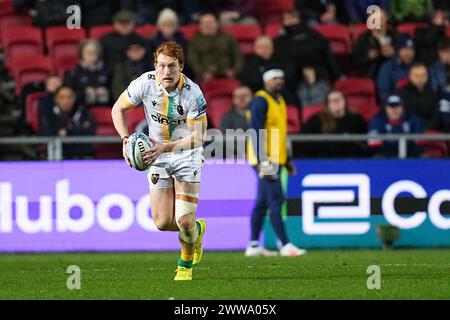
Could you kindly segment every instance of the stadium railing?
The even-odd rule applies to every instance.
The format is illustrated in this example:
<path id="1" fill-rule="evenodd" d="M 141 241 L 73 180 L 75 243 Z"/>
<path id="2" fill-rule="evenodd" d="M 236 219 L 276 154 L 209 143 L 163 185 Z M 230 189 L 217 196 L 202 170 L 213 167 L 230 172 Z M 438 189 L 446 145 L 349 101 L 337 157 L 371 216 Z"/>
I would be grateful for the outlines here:
<path id="1" fill-rule="evenodd" d="M 450 141 L 450 134 L 384 134 L 380 135 L 366 134 L 296 134 L 288 136 L 289 142 L 339 142 L 380 140 L 385 141 L 397 141 L 399 147 L 398 158 L 403 159 L 407 158 L 408 141 Z M 75 136 L 71 137 L 4 137 L 0 138 L 0 145 L 38 145 L 47 144 L 47 159 L 51 161 L 58 161 L 63 159 L 62 146 L 67 143 L 74 144 L 99 143 L 104 144 L 110 144 L 120 143 L 119 136 Z M 221 142 L 224 136 L 207 135 L 207 141 Z M 236 137 L 232 136 L 226 136 L 227 142 L 233 143 Z"/>

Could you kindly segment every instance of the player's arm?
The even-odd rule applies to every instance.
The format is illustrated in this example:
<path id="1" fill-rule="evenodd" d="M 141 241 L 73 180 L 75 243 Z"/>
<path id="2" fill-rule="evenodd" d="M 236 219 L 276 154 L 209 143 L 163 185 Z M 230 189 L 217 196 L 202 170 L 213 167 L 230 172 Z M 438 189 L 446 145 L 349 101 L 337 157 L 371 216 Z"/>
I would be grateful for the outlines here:
<path id="1" fill-rule="evenodd" d="M 120 136 L 122 140 L 122 146 L 123 156 L 127 164 L 131 166 L 130 160 L 128 158 L 126 154 L 126 145 L 128 141 L 129 131 L 127 126 L 125 113 L 134 106 L 125 98 L 123 93 L 118 99 L 115 103 L 112 109 L 111 113 L 114 126 L 116 130 Z"/>

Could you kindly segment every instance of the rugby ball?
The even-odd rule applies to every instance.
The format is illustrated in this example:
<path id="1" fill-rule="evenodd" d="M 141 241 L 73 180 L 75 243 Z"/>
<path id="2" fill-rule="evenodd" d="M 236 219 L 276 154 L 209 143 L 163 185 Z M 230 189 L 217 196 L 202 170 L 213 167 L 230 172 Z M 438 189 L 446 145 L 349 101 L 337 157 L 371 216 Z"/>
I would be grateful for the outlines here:
<path id="1" fill-rule="evenodd" d="M 148 169 L 152 164 L 144 164 L 143 158 L 146 152 L 150 150 L 153 146 L 153 144 L 145 134 L 141 132 L 136 132 L 131 135 L 128 140 L 126 147 L 127 155 L 133 168 L 140 171 L 144 171 Z"/>

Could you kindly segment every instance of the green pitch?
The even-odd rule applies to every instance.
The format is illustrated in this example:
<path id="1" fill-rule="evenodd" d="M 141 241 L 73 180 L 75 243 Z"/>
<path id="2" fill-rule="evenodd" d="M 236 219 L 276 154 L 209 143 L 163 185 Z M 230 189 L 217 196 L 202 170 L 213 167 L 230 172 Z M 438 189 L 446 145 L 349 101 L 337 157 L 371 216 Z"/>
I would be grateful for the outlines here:
<path id="1" fill-rule="evenodd" d="M 0 255 L 0 299 L 430 299 L 450 299 L 450 249 L 437 249 L 435 250 L 338 250 L 329 251 L 311 250 L 306 256 L 295 258 L 245 258 L 242 252 L 205 252 L 204 259 L 198 267 L 194 269 L 194 281 L 181 283 L 173 281 L 178 253 L 99 253 L 77 254 L 15 255 Z M 81 270 L 81 290 L 67 290 L 66 283 L 69 276 L 66 272 L 68 265 L 78 265 Z M 371 265 L 379 265 L 381 272 L 381 289 L 368 290 L 367 285 L 368 274 L 366 269 Z"/>

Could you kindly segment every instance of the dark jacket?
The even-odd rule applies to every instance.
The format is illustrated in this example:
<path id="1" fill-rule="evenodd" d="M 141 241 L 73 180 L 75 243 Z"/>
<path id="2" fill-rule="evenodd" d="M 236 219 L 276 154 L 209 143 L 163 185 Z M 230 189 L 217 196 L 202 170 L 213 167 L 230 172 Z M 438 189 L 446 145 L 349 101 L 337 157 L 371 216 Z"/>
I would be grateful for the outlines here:
<path id="1" fill-rule="evenodd" d="M 353 142 L 313 142 L 302 144 L 302 154 L 307 157 L 316 158 L 324 157 L 325 158 L 340 158 L 363 157 L 367 156 L 367 149 L 365 143 Z M 343 118 L 336 120 L 336 129 L 331 134 L 341 134 L 348 133 L 352 134 L 363 133 L 367 133 L 367 125 L 363 118 L 358 113 L 347 113 Z M 320 113 L 311 117 L 302 127 L 301 132 L 308 134 L 323 134 L 321 117 Z"/>
<path id="2" fill-rule="evenodd" d="M 64 84 L 69 86 L 74 89 L 78 99 L 80 101 L 86 106 L 99 105 L 109 105 L 111 101 L 109 87 L 110 83 L 108 74 L 105 66 L 103 62 L 99 62 L 94 70 L 89 70 L 80 63 L 73 69 L 67 73 L 64 78 Z M 95 93 L 90 93 L 86 88 L 93 88 L 98 91 Z"/>
<path id="3" fill-rule="evenodd" d="M 276 66 L 273 59 L 267 60 L 257 55 L 251 54 L 246 60 L 242 71 L 240 77 L 241 82 L 246 85 L 250 87 L 253 92 L 255 92 L 263 88 L 264 86 L 262 78 L 263 73 L 269 69 Z"/>
<path id="4" fill-rule="evenodd" d="M 437 45 L 440 40 L 445 37 L 445 27 L 443 26 L 433 25 L 427 28 L 420 28 L 416 29 L 414 41 L 415 41 L 416 59 L 421 62 L 425 64 L 430 64 L 438 58 L 437 49 Z"/>
<path id="5" fill-rule="evenodd" d="M 94 119 L 89 110 L 82 106 L 77 107 L 71 114 L 63 114 L 58 106 L 54 106 L 51 110 L 39 110 L 40 127 L 41 135 L 48 136 L 58 136 L 58 131 L 61 129 L 67 129 L 67 136 L 72 136 L 95 135 L 95 129 L 96 127 Z M 63 149 L 64 159 L 76 159 L 92 157 L 93 153 L 92 145 L 87 144 L 64 144 Z"/>
<path id="6" fill-rule="evenodd" d="M 107 34 L 100 39 L 101 44 L 103 49 L 103 59 L 108 69 L 108 70 L 112 71 L 115 64 L 125 59 L 126 50 L 131 42 L 135 43 L 137 41 L 145 41 L 140 35 L 135 32 L 133 32 L 126 36 L 122 36 L 114 31 Z"/>
<path id="7" fill-rule="evenodd" d="M 396 122 L 389 121 L 385 112 L 382 111 L 372 119 L 369 125 L 369 133 L 374 135 L 381 134 L 415 134 L 423 133 L 424 131 L 421 121 L 415 114 L 411 113 L 407 114 L 404 118 Z M 398 157 L 399 149 L 398 141 L 384 141 L 375 139 L 370 141 L 369 140 L 369 145 L 376 156 L 393 157 Z M 413 141 L 408 141 L 407 147 L 408 153 L 407 152 L 408 157 L 413 157 L 420 156 L 422 151 L 422 147 Z"/>
<path id="8" fill-rule="evenodd" d="M 286 83 L 295 90 L 296 85 L 298 84 L 301 78 L 301 71 L 304 66 L 312 66 L 316 70 L 318 78 L 327 79 L 331 78 L 335 79 L 340 77 L 342 73 L 335 59 L 330 50 L 328 41 L 316 31 L 304 23 L 300 23 L 299 25 L 283 29 L 283 34 L 274 40 L 274 61 L 284 66 L 284 70 L 290 71 L 286 76 Z M 295 82 L 289 84 L 288 80 Z"/>
<path id="9" fill-rule="evenodd" d="M 383 63 L 378 74 L 377 79 L 377 87 L 379 95 L 380 102 L 384 103 L 389 95 L 393 93 L 398 89 L 399 81 L 406 80 L 408 77 L 410 69 L 410 65 L 406 65 L 400 62 L 398 56 L 396 56 Z"/>
<path id="10" fill-rule="evenodd" d="M 111 85 L 111 89 L 113 98 L 115 100 L 122 94 L 127 87 L 131 81 L 137 78 L 144 73 L 152 69 L 152 65 L 149 58 L 146 56 L 143 60 L 139 61 L 135 61 L 125 60 L 121 63 L 116 64 L 113 73 Z"/>
<path id="11" fill-rule="evenodd" d="M 417 89 L 413 84 L 409 83 L 406 87 L 398 91 L 398 93 L 403 100 L 407 113 L 412 112 L 416 114 L 422 121 L 425 128 L 429 130 L 437 130 L 439 126 L 438 96 L 437 93 L 433 92 L 428 85 L 422 92 Z"/>
<path id="12" fill-rule="evenodd" d="M 366 77 L 376 77 L 377 74 L 381 65 L 388 60 L 379 54 L 376 59 L 369 59 L 368 54 L 370 50 L 377 49 L 380 53 L 381 46 L 378 40 L 373 36 L 371 31 L 367 31 L 360 36 L 357 40 L 353 46 L 352 55 L 353 53 L 353 60 L 357 66 L 361 68 L 362 74 Z M 397 41 L 399 37 L 396 31 L 389 29 L 386 34 L 387 36 L 391 38 L 391 42 L 394 46 Z"/>

